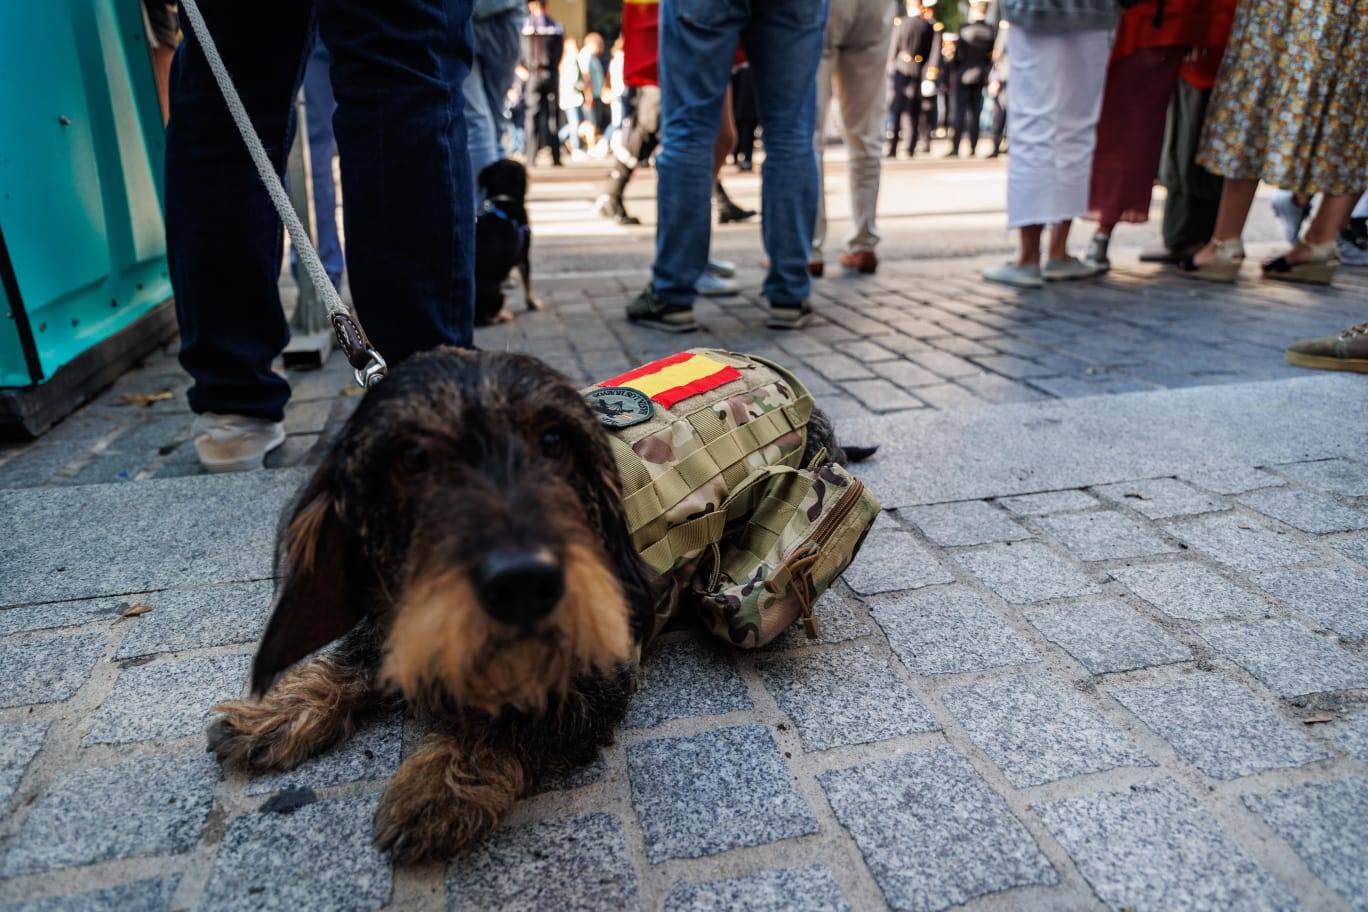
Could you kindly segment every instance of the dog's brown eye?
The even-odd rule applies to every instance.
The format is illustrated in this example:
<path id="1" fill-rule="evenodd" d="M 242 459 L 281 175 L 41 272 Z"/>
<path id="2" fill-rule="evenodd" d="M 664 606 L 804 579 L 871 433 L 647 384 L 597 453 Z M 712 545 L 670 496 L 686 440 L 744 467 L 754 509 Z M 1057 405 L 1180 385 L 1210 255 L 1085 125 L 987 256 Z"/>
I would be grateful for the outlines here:
<path id="1" fill-rule="evenodd" d="M 565 436 L 561 429 L 553 428 L 543 432 L 540 441 L 540 448 L 543 455 L 548 459 L 557 460 L 565 455 L 567 447 Z"/>
<path id="2" fill-rule="evenodd" d="M 426 449 L 417 443 L 406 446 L 399 454 L 399 465 L 402 471 L 409 474 L 421 473 L 430 466 L 430 458 Z"/>

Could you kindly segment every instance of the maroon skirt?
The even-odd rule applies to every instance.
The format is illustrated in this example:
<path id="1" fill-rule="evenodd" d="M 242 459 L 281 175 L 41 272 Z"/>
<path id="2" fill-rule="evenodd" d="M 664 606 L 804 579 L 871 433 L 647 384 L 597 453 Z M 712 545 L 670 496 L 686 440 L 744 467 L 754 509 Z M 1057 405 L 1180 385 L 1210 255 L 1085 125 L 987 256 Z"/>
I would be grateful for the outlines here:
<path id="1" fill-rule="evenodd" d="M 1105 227 L 1123 221 L 1139 223 L 1147 221 L 1162 148 L 1167 109 L 1175 90 L 1186 48 L 1178 47 L 1138 48 L 1127 56 L 1110 61 L 1097 132 L 1090 187 L 1089 216 Z"/>

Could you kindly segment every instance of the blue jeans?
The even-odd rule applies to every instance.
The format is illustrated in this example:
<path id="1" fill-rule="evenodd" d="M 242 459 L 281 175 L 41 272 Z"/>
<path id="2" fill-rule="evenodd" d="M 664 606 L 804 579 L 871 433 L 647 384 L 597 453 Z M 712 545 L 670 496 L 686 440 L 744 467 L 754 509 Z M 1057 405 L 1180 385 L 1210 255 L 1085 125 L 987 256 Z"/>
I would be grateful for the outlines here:
<path id="1" fill-rule="evenodd" d="M 812 285 L 806 269 L 817 209 L 818 173 L 812 137 L 815 128 L 816 74 L 821 59 L 827 0 L 662 0 L 660 11 L 660 74 L 663 120 L 659 165 L 657 249 L 652 284 L 656 296 L 669 308 L 691 308 L 695 296 L 694 285 L 706 266 L 710 239 L 714 144 L 718 133 L 721 109 L 737 44 L 743 45 L 754 75 L 766 153 L 762 189 L 762 238 L 771 263 L 762 291 L 773 306 L 795 306 L 807 299 Z"/>
<path id="2" fill-rule="evenodd" d="M 334 286 L 340 289 L 344 267 L 344 259 L 336 218 L 336 192 L 332 164 L 336 146 L 331 119 L 336 108 L 330 75 L 330 56 L 322 41 L 316 39 L 307 62 L 303 79 L 315 222 L 317 251 Z M 292 250 L 292 263 L 298 275 L 297 257 Z"/>
<path id="3" fill-rule="evenodd" d="M 337 108 L 333 122 L 342 165 L 350 283 L 358 311 L 372 342 L 391 364 L 441 344 L 470 346 L 473 328 L 473 201 L 460 89 L 471 63 L 471 0 L 277 0 L 266 26 L 256 5 L 218 1 L 203 3 L 204 16 L 270 158 L 282 172 L 294 128 L 292 104 L 310 47 L 315 5 L 322 39 L 330 50 Z M 280 420 L 289 394 L 288 383 L 271 369 L 289 336 L 277 289 L 282 247 L 282 226 L 251 164 L 193 34 L 188 28 L 172 69 L 165 180 L 168 257 L 182 339 L 181 363 L 195 380 L 189 394 L 191 409 Z"/>
<path id="4" fill-rule="evenodd" d="M 507 93 L 513 84 L 520 51 L 521 27 L 526 15 L 524 11 L 515 9 L 478 19 L 473 22 L 475 61 L 464 84 L 465 110 L 473 175 L 477 178 L 483 168 L 504 157 L 502 140 L 507 119 L 505 113 Z"/>

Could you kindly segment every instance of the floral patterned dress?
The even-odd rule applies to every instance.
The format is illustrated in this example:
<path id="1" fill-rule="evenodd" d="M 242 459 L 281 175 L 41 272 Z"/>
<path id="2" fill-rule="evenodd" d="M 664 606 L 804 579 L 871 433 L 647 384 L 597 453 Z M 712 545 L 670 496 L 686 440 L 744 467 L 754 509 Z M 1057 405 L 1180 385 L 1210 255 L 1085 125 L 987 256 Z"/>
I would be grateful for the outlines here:
<path id="1" fill-rule="evenodd" d="M 1210 104 L 1197 161 L 1211 171 L 1229 178 L 1256 179 L 1301 194 L 1361 194 L 1368 186 L 1368 0 L 1241 0 Z"/>

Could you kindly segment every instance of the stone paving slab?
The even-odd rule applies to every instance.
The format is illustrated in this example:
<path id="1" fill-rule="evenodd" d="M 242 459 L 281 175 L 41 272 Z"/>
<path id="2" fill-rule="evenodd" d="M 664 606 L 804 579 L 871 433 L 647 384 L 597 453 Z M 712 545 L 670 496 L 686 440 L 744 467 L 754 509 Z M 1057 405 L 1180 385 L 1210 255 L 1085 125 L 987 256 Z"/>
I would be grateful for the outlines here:
<path id="1" fill-rule="evenodd" d="M 951 689 L 944 693 L 941 700 L 979 748 L 1001 769 L 1009 782 L 1016 788 L 1035 786 L 1078 775 L 1100 772 L 1126 766 L 1154 766 L 1153 761 L 1077 692 L 1053 678 L 1036 674 Z"/>
<path id="2" fill-rule="evenodd" d="M 862 595 L 867 595 L 952 582 L 954 577 L 908 533 L 891 530 L 874 530 L 868 535 L 857 560 L 846 571 L 844 579 L 853 590 Z"/>
<path id="3" fill-rule="evenodd" d="M 927 590 L 920 593 L 877 597 L 871 601 L 871 612 L 887 638 L 891 647 L 907 668 L 917 675 L 949 674 L 979 671 L 1006 666 L 1032 664 L 1040 661 L 1040 655 L 975 591 L 957 586 Z"/>
<path id="4" fill-rule="evenodd" d="M 267 581 L 233 584 L 197 590 L 171 590 L 137 597 L 136 601 L 152 610 L 135 618 L 115 655 L 115 659 L 127 659 L 174 651 L 243 643 L 254 643 L 264 630 L 271 602 L 273 583 Z"/>
<path id="5" fill-rule="evenodd" d="M 1087 509 L 1098 505 L 1098 501 L 1087 493 L 1077 490 L 1066 490 L 999 498 L 998 504 L 1017 514 L 1029 516 L 1042 515 L 1059 512 Z"/>
<path id="6" fill-rule="evenodd" d="M 909 508 L 900 512 L 930 539 L 943 546 L 972 545 L 1027 539 L 1031 534 L 1001 511 L 982 501 L 961 502 Z"/>
<path id="7" fill-rule="evenodd" d="M 180 877 L 173 875 L 165 878 L 152 878 L 71 896 L 57 896 L 4 906 L 4 912 L 68 912 L 73 909 L 82 912 L 164 912 L 171 908 L 173 897 Z"/>
<path id="8" fill-rule="evenodd" d="M 58 869 L 100 861 L 181 853 L 193 848 L 212 808 L 214 784 L 221 778 L 218 765 L 207 755 L 131 761 L 106 767 L 73 771 L 60 776 L 51 784 L 24 821 L 0 868 L 4 876 Z"/>
<path id="9" fill-rule="evenodd" d="M 1076 558 L 1083 561 L 1093 561 L 1145 557 L 1174 552 L 1179 549 L 1120 513 L 1108 511 L 1048 516 L 1038 520 L 1038 525 L 1062 544 Z"/>
<path id="10" fill-rule="evenodd" d="M 381 908 L 389 899 L 393 879 L 389 863 L 372 845 L 371 820 L 377 800 L 371 796 L 310 803 L 287 814 L 260 811 L 236 817 L 228 826 L 204 892 L 203 904 L 208 908 L 228 910 L 294 910 L 309 907 L 354 912 Z"/>
<path id="11" fill-rule="evenodd" d="M 1177 479 L 1160 478 L 1120 484 L 1103 486 L 1097 489 L 1097 493 L 1107 499 L 1137 512 L 1150 519 L 1165 519 L 1183 515 L 1204 513 L 1225 509 L 1221 501 Z"/>
<path id="12" fill-rule="evenodd" d="M 787 775 L 774 738 L 767 728 L 754 725 L 713 730 L 696 736 L 661 738 L 638 742 L 627 748 L 632 797 L 645 837 L 647 857 L 655 864 L 670 858 L 695 858 L 742 846 L 752 846 L 816 832 L 819 825 Z"/>
<path id="13" fill-rule="evenodd" d="M 877 741 L 938 728 L 933 716 L 883 658 L 864 646 L 848 650 L 811 653 L 798 656 L 774 655 L 763 658 L 757 666 L 762 680 L 781 710 L 794 720 L 805 751 L 822 751 L 833 747 Z"/>
<path id="14" fill-rule="evenodd" d="M 1170 617 L 1183 620 L 1200 621 L 1228 618 L 1261 618 L 1268 614 L 1268 606 L 1260 599 L 1204 565 L 1190 561 L 1112 569 L 1111 574 L 1134 593 Z"/>
<path id="15" fill-rule="evenodd" d="M 631 908 L 637 906 L 638 880 L 627 856 L 622 823 L 611 814 L 595 813 L 566 817 L 558 817 L 500 830 L 488 842 L 452 862 L 447 879 L 448 909 L 475 912 L 523 909 L 553 909 L 577 912 Z"/>
<path id="16" fill-rule="evenodd" d="M 1368 711 L 1353 716 L 1334 728 L 1332 738 L 1336 744 L 1350 755 L 1361 762 L 1368 763 Z"/>
<path id="17" fill-rule="evenodd" d="M 839 822 L 851 833 L 888 904 L 894 909 L 923 912 L 948 908 L 979 896 L 1020 886 L 1056 883 L 1058 875 L 1011 810 L 963 758 L 945 746 L 851 768 L 826 772 L 818 777 Z"/>
<path id="18" fill-rule="evenodd" d="M 719 714 L 750 708 L 751 702 L 744 684 L 737 673 L 733 659 L 723 648 L 711 642 L 690 639 L 663 645 L 656 650 L 640 676 L 639 690 L 633 696 L 623 723 L 626 728 L 651 727 L 674 718 Z"/>
<path id="19" fill-rule="evenodd" d="M 1350 641 L 1360 641 L 1368 637 L 1368 575 L 1344 567 L 1296 569 L 1256 575 L 1253 579 L 1261 588 L 1278 598 L 1282 603 Z"/>
<path id="20" fill-rule="evenodd" d="M 817 643 L 826 644 L 841 642 L 864 636 L 870 632 L 869 622 L 857 612 L 852 601 L 835 589 L 828 589 L 818 600 L 814 607 L 814 616 L 818 624 L 818 634 Z M 813 645 L 814 641 L 809 638 L 801 625 L 793 625 L 777 637 L 765 648 L 777 650 Z"/>
<path id="21" fill-rule="evenodd" d="M 31 762 L 40 750 L 49 726 L 45 721 L 32 723 L 0 724 L 0 818 L 7 812 L 12 798 Z"/>
<path id="22" fill-rule="evenodd" d="M 1297 907 L 1293 897 L 1269 873 L 1257 865 L 1211 814 L 1203 809 L 1173 781 L 1167 779 L 1040 805 L 1035 809 L 1052 833 L 1059 840 L 1096 893 L 1111 909 L 1208 909 L 1285 910 Z"/>
<path id="23" fill-rule="evenodd" d="M 1130 607 L 1118 601 L 1109 599 L 1076 605 L 1035 610 L 1026 613 L 1027 619 L 1047 638 L 1061 647 L 1094 674 L 1126 671 L 1186 661 L 1192 657 L 1190 650 Z"/>
<path id="24" fill-rule="evenodd" d="M 809 866 L 803 868 L 766 871 L 733 879 L 698 883 L 679 883 L 665 899 L 664 912 L 720 912 L 743 909 L 749 912 L 850 912 L 851 908 L 830 872 L 822 866 Z"/>
<path id="25" fill-rule="evenodd" d="M 105 647 L 106 641 L 102 634 L 77 634 L 24 643 L 0 644 L 0 667 L 6 671 L 0 678 L 0 708 L 53 702 L 67 699 L 83 686 Z"/>
<path id="26" fill-rule="evenodd" d="M 1291 621 L 1280 619 L 1259 622 L 1218 624 L 1205 628 L 1201 635 L 1219 652 L 1251 673 L 1277 694 L 1288 698 L 1333 691 L 1368 688 L 1368 663 L 1326 639 Z"/>
<path id="27" fill-rule="evenodd" d="M 1036 540 L 1023 543 L 992 545 L 979 550 L 960 552 L 955 555 L 956 559 L 1001 597 L 1012 603 L 1028 603 L 1057 598 L 1093 594 L 1101 591 L 1099 584 Z"/>
<path id="28" fill-rule="evenodd" d="M 1240 502 L 1263 514 L 1306 532 L 1323 533 L 1354 531 L 1368 528 L 1368 514 L 1346 507 L 1323 495 L 1289 488 L 1277 488 L 1253 492 L 1239 497 Z"/>
<path id="29" fill-rule="evenodd" d="M 1368 909 L 1368 863 L 1362 850 L 1368 843 L 1368 779 L 1352 778 L 1323 783 L 1310 783 L 1265 795 L 1246 795 L 1243 800 L 1249 808 L 1262 816 L 1277 833 L 1291 844 L 1303 862 L 1324 881 L 1341 895 L 1350 907 L 1356 910 Z"/>
<path id="30" fill-rule="evenodd" d="M 1171 681 L 1109 688 L 1108 692 L 1208 776 L 1227 780 L 1270 769 L 1292 767 L 1328 758 L 1329 754 L 1311 738 L 1291 727 L 1263 702 L 1234 682 L 1215 674 L 1194 674 Z"/>
<path id="31" fill-rule="evenodd" d="M 177 738 L 200 733 L 210 718 L 214 704 L 242 694 L 250 663 L 249 656 L 242 655 L 195 658 L 127 668 L 120 672 L 113 691 L 93 718 L 93 722 L 84 740 L 85 744 L 118 744 L 143 740 Z"/>
<path id="32" fill-rule="evenodd" d="M 1329 493 L 1352 497 L 1368 496 L 1368 465 L 1343 459 L 1330 459 L 1326 460 L 1279 465 L 1275 467 L 1279 473 L 1308 487 Z"/>
<path id="33" fill-rule="evenodd" d="M 12 531 L 0 542 L 0 599 L 11 606 L 173 588 L 194 588 L 216 583 L 270 578 L 276 525 L 282 508 L 305 476 L 293 470 L 143 482 L 56 489 L 0 492 L 0 525 Z"/>
<path id="34" fill-rule="evenodd" d="M 913 412 L 846 422 L 841 429 L 847 439 L 878 442 L 883 446 L 875 460 L 857 467 L 856 474 L 877 480 L 884 507 L 997 497 L 1175 475 L 1195 465 L 1259 466 L 1310 458 L 1352 457 L 1368 451 L 1368 427 L 1342 419 L 1361 403 L 1362 387 L 1354 377 L 1309 377 L 1284 381 L 1162 391 L 1055 402 L 1012 404 L 992 408 L 989 418 L 982 409 Z M 1288 435 L 1284 415 L 1298 415 L 1298 434 Z"/>
<path id="35" fill-rule="evenodd" d="M 1222 514 L 1169 525 L 1169 530 L 1174 536 L 1220 563 L 1239 571 L 1249 572 L 1272 569 L 1314 559 L 1321 556 L 1319 552 L 1294 540 L 1285 533 L 1236 514 Z"/>

